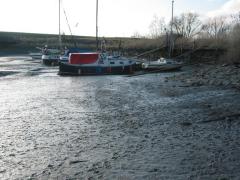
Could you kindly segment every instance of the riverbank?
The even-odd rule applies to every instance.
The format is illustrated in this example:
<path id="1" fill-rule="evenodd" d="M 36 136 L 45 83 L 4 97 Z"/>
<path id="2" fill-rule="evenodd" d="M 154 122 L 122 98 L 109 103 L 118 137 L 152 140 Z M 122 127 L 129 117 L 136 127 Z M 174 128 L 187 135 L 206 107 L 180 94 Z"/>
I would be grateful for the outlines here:
<path id="1" fill-rule="evenodd" d="M 202 86 L 204 85 L 211 86 L 226 87 L 240 89 L 240 67 L 239 65 L 229 64 L 199 64 L 197 65 L 188 67 L 189 71 L 186 72 L 179 75 L 168 78 L 166 79 L 180 81 L 190 86 Z"/>

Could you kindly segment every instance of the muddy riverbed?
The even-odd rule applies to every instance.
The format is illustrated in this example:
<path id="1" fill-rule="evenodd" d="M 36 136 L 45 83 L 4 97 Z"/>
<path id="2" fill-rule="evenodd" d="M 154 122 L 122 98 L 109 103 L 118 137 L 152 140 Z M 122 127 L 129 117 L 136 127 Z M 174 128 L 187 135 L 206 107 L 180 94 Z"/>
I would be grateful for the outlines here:
<path id="1" fill-rule="evenodd" d="M 187 86 L 182 82 L 167 80 L 173 75 L 177 76 L 183 72 L 150 74 L 132 77 L 120 76 L 97 76 L 75 77 L 62 77 L 57 75 L 58 67 L 48 67 L 41 65 L 40 61 L 34 61 L 25 56 L 0 57 L 0 179 L 122 179 L 151 180 L 160 179 L 175 180 L 198 179 L 204 180 L 209 179 L 240 179 L 240 173 L 240 94 L 239 90 L 228 87 L 206 85 L 200 86 Z"/>

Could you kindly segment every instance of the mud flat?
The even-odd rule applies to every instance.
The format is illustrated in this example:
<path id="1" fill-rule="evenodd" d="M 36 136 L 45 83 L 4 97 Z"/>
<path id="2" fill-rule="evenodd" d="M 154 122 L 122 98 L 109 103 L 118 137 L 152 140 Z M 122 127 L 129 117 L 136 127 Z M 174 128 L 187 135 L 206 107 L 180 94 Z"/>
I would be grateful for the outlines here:
<path id="1" fill-rule="evenodd" d="M 171 180 L 200 179 L 238 179 L 240 175 L 239 169 L 240 165 L 240 115 L 240 95 L 239 90 L 230 86 L 218 86 L 206 84 L 200 86 L 190 85 L 176 78 L 183 77 L 185 72 L 151 74 L 133 77 L 119 76 L 63 77 L 57 75 L 57 68 L 45 67 L 40 64 L 34 63 L 16 58 L 17 65 L 5 66 L 7 62 L 0 62 L 0 71 L 21 69 L 21 73 L 0 77 L 0 113 L 0 179 L 141 179 L 167 179 Z"/>

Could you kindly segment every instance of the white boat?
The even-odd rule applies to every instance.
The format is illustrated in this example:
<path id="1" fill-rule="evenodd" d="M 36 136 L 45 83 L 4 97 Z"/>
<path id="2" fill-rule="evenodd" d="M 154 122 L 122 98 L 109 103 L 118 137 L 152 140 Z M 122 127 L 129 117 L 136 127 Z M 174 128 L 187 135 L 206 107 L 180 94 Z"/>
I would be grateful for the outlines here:
<path id="1" fill-rule="evenodd" d="M 42 63 L 45 65 L 49 65 L 54 66 L 58 65 L 60 57 L 60 50 L 56 49 L 49 49 L 46 47 L 45 47 L 42 54 Z"/>
<path id="2" fill-rule="evenodd" d="M 154 70 L 165 71 L 178 70 L 182 67 L 182 63 L 180 62 L 178 62 L 172 59 L 161 58 L 156 61 L 153 61 L 145 62 L 142 64 L 142 68 L 145 70 L 152 70 L 150 71 Z"/>

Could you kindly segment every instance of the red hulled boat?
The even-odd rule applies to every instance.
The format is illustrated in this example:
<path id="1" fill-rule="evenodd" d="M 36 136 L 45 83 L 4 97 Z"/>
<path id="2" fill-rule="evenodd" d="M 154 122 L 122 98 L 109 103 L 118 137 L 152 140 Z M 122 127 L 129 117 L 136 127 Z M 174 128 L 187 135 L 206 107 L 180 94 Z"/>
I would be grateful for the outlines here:
<path id="1" fill-rule="evenodd" d="M 69 55 L 69 59 L 67 63 L 62 63 L 62 61 L 59 65 L 59 75 L 97 75 L 116 74 L 129 74 L 133 73 L 133 69 L 136 63 L 135 60 L 134 60 L 119 56 L 109 56 L 105 53 L 102 53 L 94 52 L 92 53 L 73 53 Z"/>

